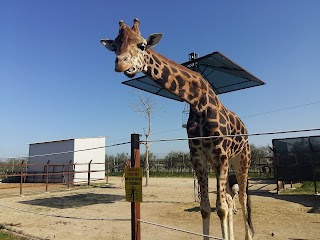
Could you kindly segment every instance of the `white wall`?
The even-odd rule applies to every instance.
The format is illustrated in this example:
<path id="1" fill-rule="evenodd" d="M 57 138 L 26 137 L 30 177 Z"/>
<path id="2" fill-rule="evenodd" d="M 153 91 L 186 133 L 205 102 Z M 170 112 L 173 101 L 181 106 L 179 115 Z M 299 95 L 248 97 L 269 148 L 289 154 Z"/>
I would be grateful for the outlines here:
<path id="1" fill-rule="evenodd" d="M 93 180 L 104 179 L 105 177 L 105 137 L 98 137 L 94 138 L 87 138 L 75 139 L 74 146 L 75 153 L 74 154 L 74 163 L 81 165 L 75 165 L 75 171 L 88 171 L 88 164 L 92 159 L 91 167 L 91 171 L 100 171 L 98 172 L 91 172 L 90 179 Z M 74 182 L 78 182 L 87 181 L 88 177 L 88 172 L 82 173 L 75 173 Z M 78 150 L 90 149 L 95 147 L 95 149 L 83 151 Z"/>
<path id="2" fill-rule="evenodd" d="M 28 173 L 45 173 L 46 171 L 44 165 L 50 160 L 49 164 L 61 164 L 61 166 L 49 166 L 49 172 L 67 172 L 69 162 L 76 164 L 74 167 L 75 172 L 80 171 L 85 171 L 82 173 L 75 173 L 74 176 L 70 176 L 70 182 L 83 182 L 88 180 L 88 164 L 92 159 L 91 167 L 91 171 L 100 171 L 98 172 L 91 172 L 90 177 L 91 181 L 105 178 L 105 137 L 97 137 L 95 138 L 85 138 L 56 141 L 31 144 L 29 146 L 29 160 Z M 49 182 L 58 182 L 67 181 L 68 173 L 63 174 L 49 175 Z M 45 175 L 40 175 L 36 177 L 31 176 L 27 178 L 27 181 L 32 182 L 45 182 Z M 60 153 L 63 152 L 71 152 L 69 153 L 45 156 L 32 157 L 32 156 L 56 153 Z M 32 164 L 42 164 L 42 166 L 37 166 Z M 90 149 L 92 150 L 85 150 Z M 94 164 L 99 163 L 101 164 Z"/>

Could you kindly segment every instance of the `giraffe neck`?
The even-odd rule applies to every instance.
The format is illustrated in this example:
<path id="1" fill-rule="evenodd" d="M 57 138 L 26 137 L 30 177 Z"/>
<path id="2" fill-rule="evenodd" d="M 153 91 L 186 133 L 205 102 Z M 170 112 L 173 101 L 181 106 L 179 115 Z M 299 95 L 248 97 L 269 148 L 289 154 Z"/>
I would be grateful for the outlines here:
<path id="1" fill-rule="evenodd" d="M 217 106 L 217 107 L 221 105 L 220 101 L 206 80 L 204 80 L 200 74 L 189 69 L 181 65 L 176 63 L 169 59 L 157 53 L 153 49 L 148 49 L 145 56 L 145 60 L 146 64 L 144 68 L 143 73 L 153 80 L 158 84 L 173 94 L 179 97 L 188 103 L 197 112 L 201 112 L 205 110 L 208 104 Z"/>

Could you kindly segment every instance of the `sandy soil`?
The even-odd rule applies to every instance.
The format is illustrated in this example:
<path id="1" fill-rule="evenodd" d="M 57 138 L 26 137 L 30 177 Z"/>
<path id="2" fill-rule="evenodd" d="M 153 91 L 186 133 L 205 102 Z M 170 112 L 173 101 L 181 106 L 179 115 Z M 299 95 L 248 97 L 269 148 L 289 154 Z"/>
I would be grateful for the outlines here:
<path id="1" fill-rule="evenodd" d="M 47 193 L 40 192 L 19 196 L 19 189 L 1 189 L 4 185 L 0 186 L 0 224 L 11 225 L 12 229 L 37 237 L 45 239 L 66 239 L 70 240 L 89 239 L 131 239 L 130 204 L 124 200 L 124 188 L 119 188 L 120 182 L 120 177 L 111 177 L 108 182 L 115 187 L 95 187 L 83 189 L 75 188 L 68 191 L 62 191 Z M 256 233 L 254 239 L 262 240 L 267 239 L 289 239 L 293 240 L 320 239 L 320 196 L 290 196 L 278 195 L 274 193 L 275 185 L 266 181 L 250 180 L 250 188 L 252 197 L 253 221 Z M 193 184 L 193 178 L 150 178 L 149 187 L 143 187 L 143 203 L 141 203 L 141 220 L 194 232 L 201 233 L 201 216 L 199 210 L 199 203 L 195 202 Z M 202 239 L 200 237 L 147 224 L 141 222 L 142 239 L 165 239 L 169 240 L 178 239 Z M 210 234 L 216 237 L 221 237 L 219 220 L 215 212 L 215 180 L 210 180 L 212 210 Z M 242 214 L 238 213 L 234 216 L 235 230 L 235 239 L 244 239 L 244 230 Z"/>

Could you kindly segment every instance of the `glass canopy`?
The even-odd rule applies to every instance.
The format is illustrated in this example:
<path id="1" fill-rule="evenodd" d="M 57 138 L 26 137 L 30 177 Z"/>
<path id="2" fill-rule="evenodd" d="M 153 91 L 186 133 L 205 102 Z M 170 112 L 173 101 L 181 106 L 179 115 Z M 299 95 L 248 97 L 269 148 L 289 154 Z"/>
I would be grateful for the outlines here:
<path id="1" fill-rule="evenodd" d="M 181 64 L 191 69 L 200 73 L 211 85 L 216 94 L 221 94 L 234 91 L 257 86 L 265 84 L 265 83 L 229 59 L 219 52 L 214 52 L 200 58 L 197 58 Z M 182 99 L 174 95 L 165 89 L 158 85 L 152 80 L 146 76 L 139 77 L 129 80 L 122 82 L 123 84 L 158 95 L 179 101 L 183 101 Z"/>

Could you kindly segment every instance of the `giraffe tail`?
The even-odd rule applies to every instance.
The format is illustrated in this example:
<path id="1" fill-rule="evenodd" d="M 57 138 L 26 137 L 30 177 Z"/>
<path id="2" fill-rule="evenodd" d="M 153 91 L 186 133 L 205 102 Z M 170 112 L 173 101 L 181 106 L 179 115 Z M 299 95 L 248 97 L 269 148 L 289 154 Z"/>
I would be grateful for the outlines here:
<path id="1" fill-rule="evenodd" d="M 246 202 L 247 210 L 247 222 L 250 230 L 252 234 L 253 237 L 254 234 L 254 230 L 251 218 L 251 200 L 250 196 L 248 192 L 248 189 L 249 183 L 247 179 L 246 193 L 247 195 L 247 204 Z"/>

